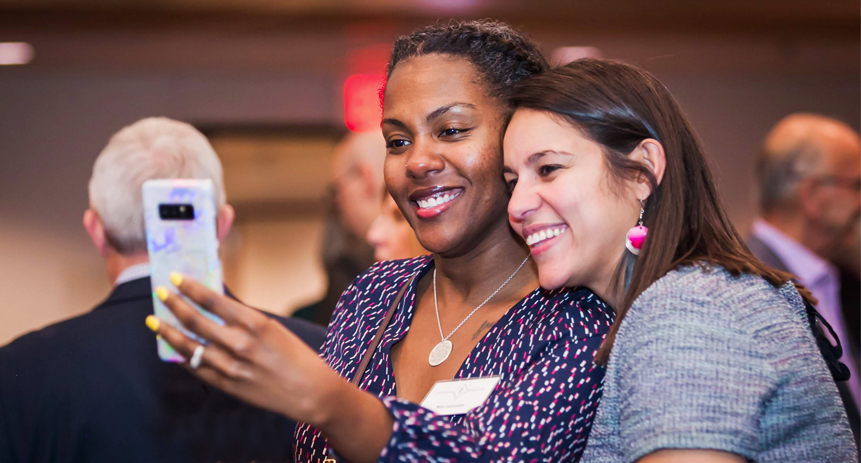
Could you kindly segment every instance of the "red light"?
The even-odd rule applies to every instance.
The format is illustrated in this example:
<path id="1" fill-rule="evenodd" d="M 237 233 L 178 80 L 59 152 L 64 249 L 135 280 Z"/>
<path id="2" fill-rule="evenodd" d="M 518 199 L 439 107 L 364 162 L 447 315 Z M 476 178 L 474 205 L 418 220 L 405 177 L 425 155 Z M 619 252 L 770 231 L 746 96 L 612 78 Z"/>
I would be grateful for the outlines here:
<path id="1" fill-rule="evenodd" d="M 356 74 L 347 78 L 344 85 L 345 123 L 350 130 L 360 132 L 379 128 L 382 114 L 379 94 L 385 82 L 385 76 L 381 74 Z"/>

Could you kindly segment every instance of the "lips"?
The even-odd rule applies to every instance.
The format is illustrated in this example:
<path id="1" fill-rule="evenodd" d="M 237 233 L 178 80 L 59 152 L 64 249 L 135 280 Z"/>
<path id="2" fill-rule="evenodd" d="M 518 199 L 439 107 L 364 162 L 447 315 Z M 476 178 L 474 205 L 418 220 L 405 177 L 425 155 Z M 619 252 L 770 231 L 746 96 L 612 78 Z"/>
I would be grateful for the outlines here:
<path id="1" fill-rule="evenodd" d="M 421 218 L 431 218 L 439 215 L 449 208 L 454 200 L 461 196 L 464 190 L 459 187 L 453 187 L 435 186 L 437 187 L 424 188 L 413 192 L 409 197 L 410 201 L 416 209 L 416 214 Z"/>
<path id="2" fill-rule="evenodd" d="M 552 246 L 556 242 L 556 238 L 562 235 L 568 230 L 568 226 L 564 224 L 548 224 L 546 225 L 531 226 L 523 229 L 522 234 L 533 255 L 537 255 Z"/>

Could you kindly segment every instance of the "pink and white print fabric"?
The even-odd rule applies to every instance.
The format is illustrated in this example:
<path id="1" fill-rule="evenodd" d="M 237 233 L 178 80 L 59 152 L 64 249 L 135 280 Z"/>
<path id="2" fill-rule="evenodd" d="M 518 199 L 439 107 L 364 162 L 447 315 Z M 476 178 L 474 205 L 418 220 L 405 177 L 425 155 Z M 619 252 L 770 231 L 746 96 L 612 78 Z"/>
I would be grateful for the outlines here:
<path id="1" fill-rule="evenodd" d="M 380 462 L 547 461 L 578 461 L 585 446 L 602 392 L 604 368 L 593 364 L 594 355 L 613 322 L 613 311 L 589 290 L 582 288 L 548 291 L 538 288 L 511 308 L 474 348 L 457 373 L 456 378 L 469 378 L 499 375 L 502 379 L 486 402 L 465 415 L 442 416 L 397 397 L 390 355 L 391 347 L 406 335 L 412 319 L 416 282 L 406 291 L 360 383 L 361 388 L 380 397 L 395 419 L 392 437 L 380 457 Z M 406 260 L 380 262 L 358 277 L 342 296 L 331 321 L 322 355 L 330 366 L 344 377 L 351 378 L 400 288 L 414 274 L 423 275 L 433 267 L 432 257 L 425 256 Z M 302 423 L 296 428 L 296 462 L 320 462 L 326 458 L 326 442 L 316 429 Z"/>

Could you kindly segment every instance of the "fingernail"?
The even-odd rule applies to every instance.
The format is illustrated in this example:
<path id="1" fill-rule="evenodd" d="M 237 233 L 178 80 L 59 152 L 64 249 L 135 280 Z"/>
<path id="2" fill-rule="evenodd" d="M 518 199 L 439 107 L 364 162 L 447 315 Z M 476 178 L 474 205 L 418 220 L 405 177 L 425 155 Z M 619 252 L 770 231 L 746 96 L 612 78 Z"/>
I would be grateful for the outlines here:
<path id="1" fill-rule="evenodd" d="M 178 287 L 182 284 L 183 278 L 181 274 L 177 272 L 172 272 L 169 276 L 170 280 L 174 285 L 174 286 Z"/>
<path id="2" fill-rule="evenodd" d="M 156 317 L 153 315 L 148 315 L 145 321 L 146 325 L 151 331 L 156 332 L 158 331 L 160 324 L 160 320 Z"/>
<path id="3" fill-rule="evenodd" d="M 157 296 L 161 301 L 165 301 L 169 296 L 169 292 L 165 287 L 159 286 L 158 286 L 155 291 Z"/>

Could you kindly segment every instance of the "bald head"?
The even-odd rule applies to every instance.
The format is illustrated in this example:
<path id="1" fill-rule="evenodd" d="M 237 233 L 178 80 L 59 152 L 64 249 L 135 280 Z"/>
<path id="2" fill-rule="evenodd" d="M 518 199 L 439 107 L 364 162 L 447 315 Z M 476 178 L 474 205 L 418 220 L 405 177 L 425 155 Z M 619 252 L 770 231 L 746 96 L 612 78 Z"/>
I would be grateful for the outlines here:
<path id="1" fill-rule="evenodd" d="M 861 215 L 861 141 L 857 132 L 843 122 L 813 114 L 793 114 L 780 121 L 767 136 L 757 163 L 757 172 L 760 183 L 762 217 L 786 235 L 827 260 L 845 252 L 845 245 Z"/>
<path id="2" fill-rule="evenodd" d="M 757 164 L 757 173 L 761 191 L 761 210 L 767 211 L 780 207 L 791 207 L 796 200 L 800 181 L 805 177 L 839 175 L 856 176 L 861 155 L 861 142 L 857 132 L 843 122 L 815 114 L 798 113 L 787 116 L 778 123 L 766 137 Z"/>
<path id="3" fill-rule="evenodd" d="M 386 152 L 385 142 L 381 130 L 363 132 L 351 132 L 336 146 L 333 166 L 335 178 L 348 174 L 351 169 L 363 166 L 367 167 L 376 181 L 383 182 L 383 168 Z"/>
<path id="4" fill-rule="evenodd" d="M 358 237 L 364 238 L 372 221 L 379 215 L 384 187 L 383 168 L 386 152 L 385 141 L 380 129 L 372 131 L 348 134 L 336 147 L 333 163 L 333 177 L 336 190 L 336 201 L 341 219 L 350 231 Z"/>

